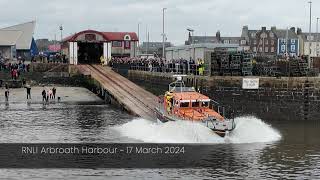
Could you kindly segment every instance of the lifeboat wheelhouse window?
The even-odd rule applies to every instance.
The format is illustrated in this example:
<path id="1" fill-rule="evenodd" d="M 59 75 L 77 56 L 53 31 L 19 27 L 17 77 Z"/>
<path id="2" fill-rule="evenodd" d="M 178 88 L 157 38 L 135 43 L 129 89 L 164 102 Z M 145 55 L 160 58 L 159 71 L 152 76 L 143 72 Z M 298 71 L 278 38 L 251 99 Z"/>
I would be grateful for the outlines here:
<path id="1" fill-rule="evenodd" d="M 200 103 L 198 102 L 192 102 L 192 107 L 199 107 L 200 105 Z"/>
<path id="2" fill-rule="evenodd" d="M 180 107 L 183 107 L 181 108 L 185 107 L 189 107 L 189 102 L 183 102 L 180 104 Z"/>
<path id="3" fill-rule="evenodd" d="M 202 102 L 202 107 L 209 107 L 209 102 Z"/>

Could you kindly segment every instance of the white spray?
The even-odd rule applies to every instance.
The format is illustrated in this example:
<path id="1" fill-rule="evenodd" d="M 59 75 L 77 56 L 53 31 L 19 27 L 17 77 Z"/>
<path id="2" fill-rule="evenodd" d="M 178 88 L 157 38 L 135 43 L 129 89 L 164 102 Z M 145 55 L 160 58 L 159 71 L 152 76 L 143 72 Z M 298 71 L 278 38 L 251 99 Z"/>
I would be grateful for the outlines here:
<path id="1" fill-rule="evenodd" d="M 240 117 L 235 119 L 236 124 L 236 128 L 232 131 L 228 137 L 223 138 L 219 136 L 209 129 L 200 124 L 191 122 L 183 121 L 170 122 L 161 124 L 152 122 L 144 119 L 136 119 L 129 122 L 120 126 L 114 128 L 121 133 L 121 135 L 138 140 L 149 143 L 210 143 L 214 144 L 219 143 L 247 143 L 268 142 L 277 141 L 281 139 L 280 133 L 274 129 L 269 125 L 265 123 L 261 120 L 254 117 Z"/>

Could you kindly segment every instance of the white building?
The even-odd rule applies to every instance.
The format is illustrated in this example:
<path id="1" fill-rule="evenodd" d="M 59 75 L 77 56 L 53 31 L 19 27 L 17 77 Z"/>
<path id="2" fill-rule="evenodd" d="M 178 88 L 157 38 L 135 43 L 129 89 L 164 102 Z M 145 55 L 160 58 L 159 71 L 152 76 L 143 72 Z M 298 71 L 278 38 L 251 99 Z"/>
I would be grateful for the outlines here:
<path id="1" fill-rule="evenodd" d="M 302 51 L 301 49 L 301 54 L 306 55 L 310 55 L 310 57 L 320 57 L 320 33 L 312 33 L 310 37 L 309 33 L 303 33 L 299 35 L 300 40 L 303 46 Z"/>
<path id="2" fill-rule="evenodd" d="M 202 59 L 206 60 L 206 55 L 210 52 L 214 52 L 215 48 L 226 48 L 231 51 L 239 51 L 244 50 L 237 44 L 231 44 L 211 43 L 203 43 L 201 44 L 197 44 L 185 45 L 179 46 L 169 47 L 165 49 L 166 53 L 166 60 L 178 59 L 182 58 L 183 59 L 189 60 L 194 59 L 192 60 Z"/>

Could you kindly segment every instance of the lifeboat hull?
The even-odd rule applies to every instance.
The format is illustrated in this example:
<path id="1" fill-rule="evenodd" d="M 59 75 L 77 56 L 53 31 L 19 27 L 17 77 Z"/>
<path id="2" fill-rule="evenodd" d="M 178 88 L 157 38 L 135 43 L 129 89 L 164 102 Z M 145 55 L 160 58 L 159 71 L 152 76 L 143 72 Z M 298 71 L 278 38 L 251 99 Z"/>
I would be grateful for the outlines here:
<path id="1" fill-rule="evenodd" d="M 159 123 L 166 123 L 172 121 L 185 121 L 187 120 L 172 118 L 174 117 L 167 116 L 157 110 L 156 109 L 157 121 Z M 206 127 L 210 129 L 215 133 L 221 137 L 225 137 L 227 133 L 228 132 L 230 131 L 226 129 L 227 130 L 219 130 L 211 128 L 205 125 L 207 124 L 204 123 L 199 123 Z"/>

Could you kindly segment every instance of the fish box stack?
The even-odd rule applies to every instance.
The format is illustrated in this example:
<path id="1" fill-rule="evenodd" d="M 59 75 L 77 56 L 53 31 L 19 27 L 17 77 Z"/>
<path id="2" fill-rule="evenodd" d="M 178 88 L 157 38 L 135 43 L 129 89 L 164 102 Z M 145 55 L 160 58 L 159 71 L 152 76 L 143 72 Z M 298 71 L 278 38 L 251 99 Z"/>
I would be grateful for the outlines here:
<path id="1" fill-rule="evenodd" d="M 232 76 L 240 76 L 241 74 L 241 64 L 242 56 L 244 56 L 240 53 L 234 53 L 236 54 L 231 54 L 230 59 L 231 59 L 230 62 L 230 68 Z"/>
<path id="2" fill-rule="evenodd" d="M 245 76 L 252 76 L 252 71 L 253 67 L 252 60 L 252 54 L 250 53 L 243 53 L 242 64 L 242 75 Z"/>

